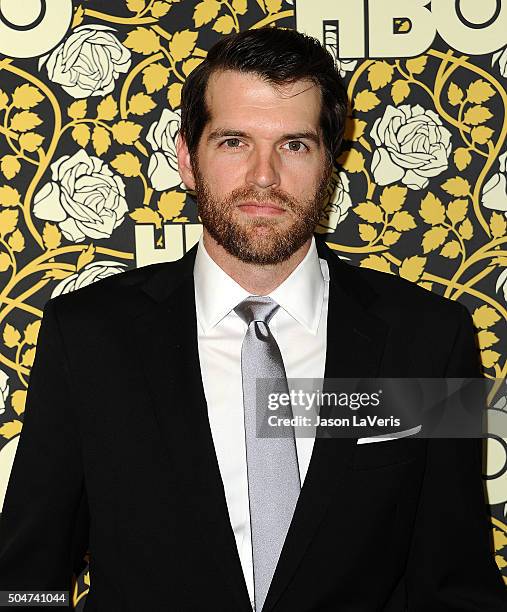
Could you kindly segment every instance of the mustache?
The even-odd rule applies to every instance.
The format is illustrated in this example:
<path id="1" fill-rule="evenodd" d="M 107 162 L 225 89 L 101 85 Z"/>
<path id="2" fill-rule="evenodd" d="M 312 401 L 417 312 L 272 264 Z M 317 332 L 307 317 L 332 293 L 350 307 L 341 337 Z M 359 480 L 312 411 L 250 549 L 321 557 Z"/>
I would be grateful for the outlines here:
<path id="1" fill-rule="evenodd" d="M 238 188 L 234 190 L 226 197 L 227 206 L 232 207 L 239 201 L 249 201 L 256 202 L 260 204 L 270 202 L 293 211 L 297 211 L 300 207 L 296 200 L 281 190 L 274 189 L 269 192 L 260 192 L 246 188 Z"/>

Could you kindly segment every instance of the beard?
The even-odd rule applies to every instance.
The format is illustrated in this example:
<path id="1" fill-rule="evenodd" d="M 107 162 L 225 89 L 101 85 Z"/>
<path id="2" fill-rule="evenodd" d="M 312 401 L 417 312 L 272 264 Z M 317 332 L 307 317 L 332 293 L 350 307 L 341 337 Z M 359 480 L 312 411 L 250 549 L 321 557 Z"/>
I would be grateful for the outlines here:
<path id="1" fill-rule="evenodd" d="M 250 187 L 236 188 L 223 198 L 216 197 L 211 191 L 195 160 L 194 161 L 195 192 L 197 198 L 198 212 L 203 225 L 214 240 L 230 254 L 246 263 L 261 265 L 274 265 L 285 261 L 307 242 L 312 236 L 320 217 L 324 198 L 326 194 L 329 172 L 325 169 L 321 176 L 313 196 L 305 200 L 300 200 L 279 189 L 260 192 Z M 262 203 L 270 202 L 281 207 L 286 211 L 281 220 L 278 216 L 266 217 L 253 217 L 240 221 L 234 214 L 238 203 L 247 201 Z M 291 216 L 291 222 L 287 225 L 287 215 Z"/>

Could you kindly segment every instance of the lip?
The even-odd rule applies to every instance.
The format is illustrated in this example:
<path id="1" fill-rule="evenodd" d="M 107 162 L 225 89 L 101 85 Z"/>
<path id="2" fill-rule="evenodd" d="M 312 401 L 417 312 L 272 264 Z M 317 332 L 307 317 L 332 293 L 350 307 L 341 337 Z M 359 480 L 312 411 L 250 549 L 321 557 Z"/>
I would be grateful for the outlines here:
<path id="1" fill-rule="evenodd" d="M 241 204 L 237 206 L 242 212 L 252 216 L 271 215 L 278 215 L 284 212 L 283 208 L 275 204 L 270 202 L 266 203 L 257 202 L 253 201 L 249 201 Z"/>

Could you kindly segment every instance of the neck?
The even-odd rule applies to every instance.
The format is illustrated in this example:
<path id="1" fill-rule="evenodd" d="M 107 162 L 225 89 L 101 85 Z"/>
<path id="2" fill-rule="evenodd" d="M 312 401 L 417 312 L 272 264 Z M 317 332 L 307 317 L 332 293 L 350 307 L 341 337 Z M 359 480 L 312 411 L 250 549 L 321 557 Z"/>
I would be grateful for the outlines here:
<path id="1" fill-rule="evenodd" d="M 244 262 L 229 253 L 210 236 L 204 228 L 203 233 L 203 244 L 211 258 L 234 280 L 249 293 L 256 295 L 267 295 L 277 287 L 286 279 L 305 257 L 311 245 L 311 238 L 285 261 L 270 265 L 262 265 Z"/>

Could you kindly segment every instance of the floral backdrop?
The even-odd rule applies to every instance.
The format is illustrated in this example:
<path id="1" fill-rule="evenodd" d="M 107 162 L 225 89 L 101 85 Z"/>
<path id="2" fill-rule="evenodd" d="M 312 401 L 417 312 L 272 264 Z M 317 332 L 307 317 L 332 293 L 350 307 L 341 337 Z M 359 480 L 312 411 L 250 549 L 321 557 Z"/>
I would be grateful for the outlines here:
<path id="1" fill-rule="evenodd" d="M 180 94 L 185 77 L 206 57 L 206 49 L 227 33 L 264 26 L 295 27 L 295 8 L 291 0 L 60 0 L 60 22 L 68 5 L 69 29 L 57 43 L 48 43 L 56 28 L 45 28 L 29 41 L 34 47 L 31 57 L 9 50 L 0 33 L 0 273 L 0 509 L 22 425 L 25 400 L 44 301 L 140 264 L 142 246 L 136 240 L 136 227 L 150 226 L 155 247 L 164 247 L 164 227 L 199 224 L 193 194 L 185 190 L 177 171 L 175 141 L 180 122 Z M 417 58 L 335 60 L 348 87 L 350 108 L 343 152 L 337 161 L 318 228 L 338 255 L 354 264 L 395 274 L 466 305 L 472 313 L 486 378 L 495 379 L 490 398 L 499 420 L 507 428 L 507 348 L 507 146 L 507 47 L 485 55 L 465 56 L 437 37 L 429 50 Z M 507 441 L 490 438 L 485 445 L 484 478 L 491 510 L 492 552 L 507 581 Z M 91 580 L 86 568 L 75 583 L 74 603 L 81 608 Z"/>

